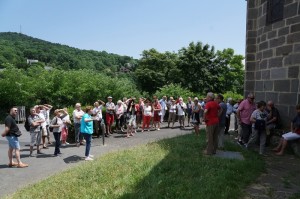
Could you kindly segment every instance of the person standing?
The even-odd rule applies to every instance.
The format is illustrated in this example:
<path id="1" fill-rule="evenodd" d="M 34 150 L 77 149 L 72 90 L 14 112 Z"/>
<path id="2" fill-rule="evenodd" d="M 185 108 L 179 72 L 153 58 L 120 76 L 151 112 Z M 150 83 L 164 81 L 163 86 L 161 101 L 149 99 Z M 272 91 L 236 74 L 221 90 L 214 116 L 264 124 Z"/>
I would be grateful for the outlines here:
<path id="1" fill-rule="evenodd" d="M 192 116 L 193 112 L 193 109 L 192 111 L 194 104 L 194 102 L 192 102 L 191 97 L 188 97 L 188 100 L 186 106 L 187 104 L 187 110 L 188 122 L 187 126 L 189 127 L 190 123 L 190 120 Z"/>
<path id="2" fill-rule="evenodd" d="M 241 102 L 238 108 L 237 115 L 238 120 L 240 123 L 242 130 L 242 132 L 240 140 L 239 139 L 238 144 L 243 145 L 244 145 L 249 142 L 249 137 L 251 133 L 252 129 L 252 125 L 250 119 L 251 115 L 256 108 L 254 102 L 255 97 L 254 96 L 252 93 L 249 93 L 246 99 Z"/>
<path id="3" fill-rule="evenodd" d="M 223 95 L 219 94 L 218 93 L 216 100 L 219 105 L 221 108 L 221 112 L 219 118 L 219 125 L 218 142 L 218 147 L 219 149 L 223 149 L 224 147 L 224 140 L 225 128 L 227 115 L 227 105 L 223 102 L 224 98 Z"/>
<path id="4" fill-rule="evenodd" d="M 161 106 L 161 122 L 160 120 L 161 124 L 164 120 L 165 115 L 167 108 L 167 97 L 165 96 L 163 96 L 162 99 L 159 100 L 159 102 Z"/>
<path id="5" fill-rule="evenodd" d="M 54 156 L 59 156 L 61 154 L 60 149 L 61 142 L 60 141 L 62 129 L 64 125 L 64 124 L 61 118 L 61 111 L 63 111 L 63 109 L 56 109 L 54 112 L 55 117 L 52 120 L 49 126 L 53 128 L 53 134 L 55 141 L 55 145 Z"/>
<path id="6" fill-rule="evenodd" d="M 99 138 L 100 136 L 100 129 L 102 133 L 102 136 L 104 136 L 106 130 L 105 129 L 105 125 L 103 119 L 102 113 L 102 109 L 105 104 L 103 101 L 99 100 L 94 103 L 93 116 L 95 117 L 94 124 L 94 131 L 97 137 Z"/>
<path id="7" fill-rule="evenodd" d="M 144 132 L 145 128 L 145 126 L 148 130 L 149 131 L 150 131 L 149 127 L 152 113 L 152 109 L 151 102 L 148 100 L 146 100 L 144 106 L 143 113 L 143 117 L 142 132 Z"/>
<path id="8" fill-rule="evenodd" d="M 157 130 L 160 130 L 161 113 L 161 106 L 157 98 L 155 97 L 154 96 L 153 110 L 152 108 L 153 112 L 153 121 L 154 127 L 155 129 L 157 124 Z"/>
<path id="9" fill-rule="evenodd" d="M 50 132 L 49 128 L 50 122 L 50 112 L 53 107 L 53 106 L 48 104 L 44 104 L 45 110 L 44 114 L 45 113 L 46 124 L 47 136 L 48 144 L 51 145 L 52 143 L 50 139 Z"/>
<path id="10" fill-rule="evenodd" d="M 185 103 L 184 103 L 182 98 L 180 97 L 177 104 L 177 109 L 178 119 L 180 126 L 180 128 L 185 128 L 185 111 L 187 107 Z"/>
<path id="11" fill-rule="evenodd" d="M 118 100 L 117 103 L 115 111 L 116 115 L 116 128 L 117 130 L 121 130 L 122 125 L 123 127 L 124 117 L 124 108 L 123 104 L 121 100 Z"/>
<path id="12" fill-rule="evenodd" d="M 8 149 L 8 155 L 9 161 L 8 165 L 9 167 L 13 167 L 15 166 L 19 168 L 24 168 L 30 166 L 27 164 L 22 162 L 20 156 L 20 146 L 18 138 L 21 134 L 19 128 L 16 123 L 15 119 L 16 115 L 17 117 L 18 111 L 17 107 L 12 107 L 10 110 L 10 114 L 6 117 L 4 121 L 5 127 L 3 134 L 2 132 L 2 137 L 6 137 L 6 138 L 8 141 L 9 148 Z M 15 155 L 17 162 L 14 162 L 13 159 L 13 152 L 15 152 Z"/>
<path id="13" fill-rule="evenodd" d="M 133 132 L 134 134 L 134 129 L 136 126 L 136 114 L 137 110 L 135 104 L 135 98 L 130 98 L 129 103 L 128 101 L 127 114 L 128 118 L 127 119 L 127 133 L 126 137 L 129 138 L 129 137 L 134 135 Z"/>
<path id="14" fill-rule="evenodd" d="M 83 140 L 82 136 L 80 132 L 81 119 L 84 114 L 84 113 L 81 109 L 81 105 L 80 103 L 76 103 L 75 106 L 75 110 L 73 112 L 74 129 L 75 131 L 75 140 L 78 148 L 81 145 L 83 145 Z"/>
<path id="15" fill-rule="evenodd" d="M 61 138 L 62 146 L 65 146 L 70 143 L 67 142 L 68 134 L 68 130 L 70 123 L 71 125 L 70 117 L 68 113 L 68 109 L 65 107 L 66 108 L 62 109 L 63 115 L 61 117 L 63 124 L 64 124 L 61 132 Z"/>
<path id="16" fill-rule="evenodd" d="M 233 103 L 232 105 L 233 101 L 232 98 L 228 98 L 228 101 L 226 105 L 227 107 L 226 116 L 225 131 L 225 135 L 228 135 L 228 133 L 230 125 L 231 115 L 233 112 Z"/>
<path id="17" fill-rule="evenodd" d="M 174 99 L 173 99 L 170 106 L 169 107 L 169 111 L 168 124 L 168 128 L 170 127 L 170 123 L 172 123 L 172 127 L 170 128 L 174 128 L 175 118 L 176 120 L 176 114 L 177 106 Z"/>
<path id="18" fill-rule="evenodd" d="M 116 105 L 112 102 L 112 98 L 110 95 L 108 98 L 108 102 L 106 104 L 106 123 L 107 127 L 106 130 L 106 134 L 105 136 L 107 137 L 112 134 L 112 130 L 111 127 L 114 122 L 115 106 Z"/>
<path id="19" fill-rule="evenodd" d="M 93 119 L 91 116 L 93 113 L 92 108 L 91 106 L 87 106 L 85 110 L 85 114 L 82 116 L 81 121 L 80 131 L 85 139 L 86 141 L 85 158 L 86 161 L 94 160 L 93 159 L 94 156 L 90 154 L 90 150 L 92 137 L 93 131 Z"/>
<path id="20" fill-rule="evenodd" d="M 192 119 L 195 132 L 196 135 L 199 136 L 200 132 L 199 133 L 200 117 L 200 111 L 202 110 L 202 106 L 200 105 L 197 96 L 196 98 L 195 96 L 194 101 L 192 108 Z"/>
<path id="21" fill-rule="evenodd" d="M 204 113 L 204 122 L 206 123 L 206 127 L 207 145 L 206 149 L 204 152 L 205 155 L 211 155 L 215 154 L 218 146 L 218 142 L 219 124 L 219 117 L 221 112 L 221 108 L 218 103 L 214 100 L 214 95 L 212 92 L 208 92 L 210 93 L 207 93 L 206 102 Z"/>
<path id="22" fill-rule="evenodd" d="M 41 118 L 39 116 L 36 112 L 37 108 L 34 107 L 30 109 L 30 115 L 28 116 L 28 120 L 30 127 L 30 156 L 33 156 L 33 148 L 36 143 L 37 149 L 37 154 L 41 154 L 40 148 L 41 140 L 41 123 L 45 121 Z"/>

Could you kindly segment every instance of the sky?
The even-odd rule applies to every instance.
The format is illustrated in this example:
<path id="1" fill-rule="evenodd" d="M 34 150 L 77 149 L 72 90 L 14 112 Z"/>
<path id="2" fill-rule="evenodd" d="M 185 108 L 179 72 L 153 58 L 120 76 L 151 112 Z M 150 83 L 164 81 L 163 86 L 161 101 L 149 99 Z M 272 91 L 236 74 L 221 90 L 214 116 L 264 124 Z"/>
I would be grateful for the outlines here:
<path id="1" fill-rule="evenodd" d="M 123 0 L 0 0 L 0 32 L 19 32 L 37 38 L 55 43 L 58 43 L 81 49 L 102 51 L 139 58 L 143 50 L 147 50 L 154 48 L 160 52 L 170 51 L 171 52 L 177 52 L 182 48 L 188 46 L 190 42 L 200 42 L 213 46 L 218 50 L 222 50 L 226 48 L 233 48 L 236 54 L 245 55 L 246 17 L 246 7 L 247 1 L 243 0 Z"/>

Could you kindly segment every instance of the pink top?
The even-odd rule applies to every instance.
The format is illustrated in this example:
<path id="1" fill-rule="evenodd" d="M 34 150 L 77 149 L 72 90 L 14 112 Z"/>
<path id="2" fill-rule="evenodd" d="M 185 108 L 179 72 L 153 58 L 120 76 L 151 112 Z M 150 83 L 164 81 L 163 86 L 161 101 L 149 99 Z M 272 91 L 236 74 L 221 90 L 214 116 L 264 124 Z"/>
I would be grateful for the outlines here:
<path id="1" fill-rule="evenodd" d="M 248 99 L 246 99 L 242 101 L 239 106 L 238 109 L 240 112 L 240 118 L 242 123 L 247 124 L 251 124 L 250 119 L 252 113 L 256 108 L 255 103 L 251 104 Z"/>

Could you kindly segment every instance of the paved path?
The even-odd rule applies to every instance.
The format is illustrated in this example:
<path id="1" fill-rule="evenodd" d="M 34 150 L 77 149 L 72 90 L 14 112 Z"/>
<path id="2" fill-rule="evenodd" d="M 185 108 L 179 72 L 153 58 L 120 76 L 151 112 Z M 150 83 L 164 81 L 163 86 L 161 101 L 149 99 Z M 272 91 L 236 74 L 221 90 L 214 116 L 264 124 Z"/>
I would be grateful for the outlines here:
<path id="1" fill-rule="evenodd" d="M 28 132 L 26 132 L 22 124 L 18 126 L 23 133 L 23 135 L 19 138 L 21 146 L 21 158 L 24 163 L 28 163 L 30 167 L 21 169 L 17 168 L 10 168 L 7 166 L 8 160 L 7 153 L 8 145 L 6 139 L 2 137 L 0 139 L 0 198 L 1 198 L 5 195 L 10 194 L 23 187 L 26 185 L 34 183 L 49 176 L 84 162 L 83 158 L 85 150 L 84 146 L 79 147 L 79 148 L 71 144 L 66 147 L 62 147 L 61 152 L 63 153 L 61 157 L 53 157 L 54 147 L 51 146 L 47 149 L 42 150 L 43 154 L 33 157 L 29 157 L 29 143 L 30 137 Z M 102 146 L 102 139 L 94 139 L 92 142 L 91 154 L 95 155 L 96 158 L 113 151 L 121 150 L 155 141 L 160 139 L 169 138 L 181 135 L 190 134 L 191 132 L 191 128 L 183 130 L 177 129 L 162 129 L 159 131 L 153 131 L 141 133 L 137 133 L 134 137 L 129 138 L 125 138 L 120 134 L 115 134 L 106 140 L 106 144 Z M 0 132 L 3 133 L 4 126 L 0 124 Z"/>

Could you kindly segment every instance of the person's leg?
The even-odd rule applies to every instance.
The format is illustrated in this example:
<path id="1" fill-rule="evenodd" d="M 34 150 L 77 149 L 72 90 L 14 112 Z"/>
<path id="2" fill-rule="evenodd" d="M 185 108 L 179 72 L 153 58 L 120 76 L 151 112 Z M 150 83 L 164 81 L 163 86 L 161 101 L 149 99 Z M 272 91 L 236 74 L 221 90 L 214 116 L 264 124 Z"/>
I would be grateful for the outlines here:
<path id="1" fill-rule="evenodd" d="M 145 116 L 143 116 L 143 119 L 142 130 L 143 133 L 145 126 L 145 120 L 146 122 Z"/>
<path id="2" fill-rule="evenodd" d="M 225 126 L 225 130 L 224 134 L 226 134 L 227 135 L 229 130 L 230 122 L 230 116 L 228 117 L 226 117 Z"/>
<path id="3" fill-rule="evenodd" d="M 174 126 L 176 119 L 176 113 L 174 112 L 172 113 L 171 113 L 172 127 L 173 129 L 174 127 Z"/>
<path id="4" fill-rule="evenodd" d="M 246 142 L 246 146 L 247 148 L 254 144 L 257 140 L 258 138 L 258 132 L 259 134 L 258 130 L 257 130 L 253 128 L 252 127 L 252 132 L 250 138 L 249 139 L 247 144 Z"/>
<path id="5" fill-rule="evenodd" d="M 213 136 L 214 126 L 210 125 L 211 126 L 206 126 L 207 143 L 206 151 L 205 154 L 208 155 L 212 155 L 214 150 Z"/>
<path id="6" fill-rule="evenodd" d="M 277 146 L 271 150 L 276 152 L 280 151 L 284 140 L 284 138 L 281 138 Z"/>
<path id="7" fill-rule="evenodd" d="M 146 116 L 146 127 L 149 131 L 150 126 L 151 116 Z"/>
<path id="8" fill-rule="evenodd" d="M 53 134 L 55 141 L 55 146 L 54 155 L 58 155 L 59 151 L 60 138 L 60 134 L 56 132 L 53 132 Z"/>
<path id="9" fill-rule="evenodd" d="M 275 154 L 277 155 L 283 155 L 285 149 L 287 145 L 287 140 L 283 139 L 282 144 L 280 151 Z"/>
<path id="10" fill-rule="evenodd" d="M 13 151 L 14 149 L 10 147 L 9 147 L 8 151 L 9 165 L 13 165 Z M 18 161 L 18 163 L 19 163 L 19 162 Z"/>
<path id="11" fill-rule="evenodd" d="M 91 137 L 93 137 L 89 134 L 85 133 L 82 135 L 84 135 L 86 142 L 86 144 L 85 157 L 89 157 L 90 155 L 91 141 Z"/>
<path id="12" fill-rule="evenodd" d="M 218 147 L 218 135 L 220 131 L 219 128 L 219 124 L 215 124 L 217 125 L 214 125 L 213 134 L 213 154 L 216 154 L 216 151 Z"/>
<path id="13" fill-rule="evenodd" d="M 225 126 L 221 126 L 220 128 L 219 126 L 218 141 L 218 148 L 223 148 L 224 146 L 224 134 Z"/>
<path id="14" fill-rule="evenodd" d="M 251 125 L 246 124 L 242 123 L 241 125 L 242 129 L 242 134 L 241 138 L 243 143 L 248 143 L 250 134 L 251 134 L 251 129 L 252 129 Z"/>
<path id="15" fill-rule="evenodd" d="M 74 123 L 75 135 L 75 141 L 78 145 L 80 141 L 80 124 L 78 123 Z"/>
<path id="16" fill-rule="evenodd" d="M 66 144 L 66 129 L 64 126 L 62 129 L 61 136 L 61 140 L 62 144 Z"/>
<path id="17" fill-rule="evenodd" d="M 261 132 L 260 133 L 260 153 L 261 155 L 265 153 L 266 138 L 267 137 L 266 132 L 267 131 L 263 131 Z"/>

